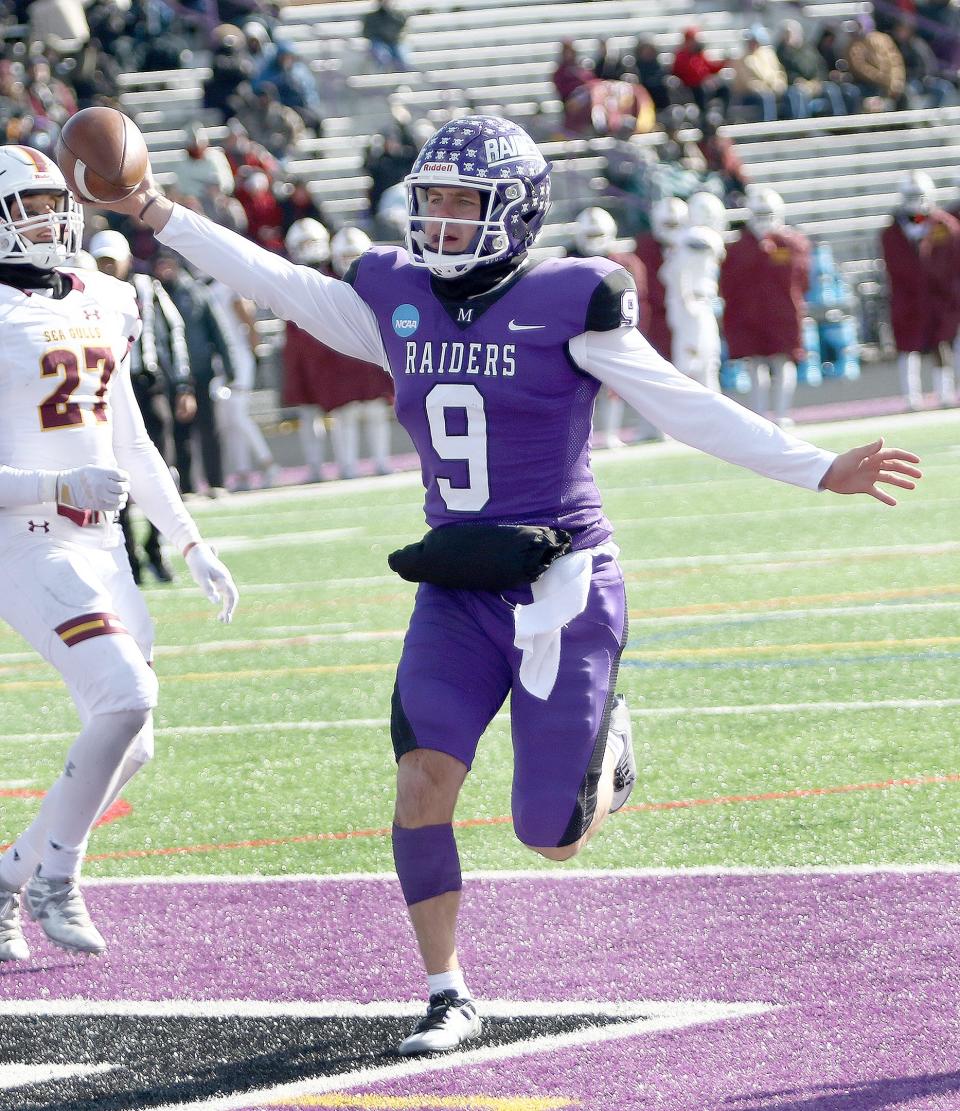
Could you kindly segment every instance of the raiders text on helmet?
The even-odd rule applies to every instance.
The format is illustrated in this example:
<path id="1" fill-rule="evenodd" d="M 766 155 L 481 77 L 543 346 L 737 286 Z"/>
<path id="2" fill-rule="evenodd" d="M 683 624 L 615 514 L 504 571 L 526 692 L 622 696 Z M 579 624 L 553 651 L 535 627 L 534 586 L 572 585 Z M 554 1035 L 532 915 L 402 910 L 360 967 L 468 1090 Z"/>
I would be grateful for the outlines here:
<path id="1" fill-rule="evenodd" d="M 0 263 L 33 266 L 43 269 L 52 269 L 67 262 L 80 247 L 83 227 L 82 211 L 69 191 L 61 171 L 49 157 L 29 147 L 14 145 L 0 146 Z M 57 194 L 55 211 L 29 216 L 21 198 L 36 193 Z M 50 234 L 45 240 L 34 242 L 32 237 L 47 230 Z"/>
<path id="2" fill-rule="evenodd" d="M 524 253 L 535 241 L 550 205 L 550 167 L 526 131 L 510 121 L 495 116 L 469 116 L 446 123 L 426 142 L 405 182 L 408 200 L 406 245 L 411 261 L 441 277 L 455 278 L 479 267 L 507 260 Z M 425 225 L 433 222 L 427 216 L 427 195 L 429 188 L 446 187 L 478 190 L 481 200 L 481 219 L 474 221 L 443 220 L 439 250 L 429 248 Z M 468 252 L 445 253 L 442 248 L 447 223 L 470 224 L 477 228 Z"/>

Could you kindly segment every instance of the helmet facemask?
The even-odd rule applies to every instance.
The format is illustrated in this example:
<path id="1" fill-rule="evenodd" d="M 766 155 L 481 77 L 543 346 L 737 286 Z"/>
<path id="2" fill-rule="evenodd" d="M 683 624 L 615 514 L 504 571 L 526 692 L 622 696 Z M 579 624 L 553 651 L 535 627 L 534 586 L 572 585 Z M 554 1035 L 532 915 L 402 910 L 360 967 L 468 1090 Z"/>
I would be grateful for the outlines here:
<path id="1" fill-rule="evenodd" d="M 67 188 L 34 188 L 14 191 L 0 198 L 0 263 L 31 266 L 48 270 L 67 263 L 81 246 L 83 223 L 82 211 Z M 36 215 L 28 214 L 23 198 L 51 194 L 58 197 L 55 210 Z M 35 242 L 28 236 L 49 228 L 50 239 Z"/>
<path id="2" fill-rule="evenodd" d="M 479 263 L 488 264 L 503 260 L 514 252 L 507 224 L 516 219 L 527 195 L 524 181 L 519 178 L 503 179 L 493 183 L 483 179 L 459 176 L 454 180 L 432 180 L 429 174 L 410 174 L 406 180 L 408 207 L 406 245 L 413 264 L 426 267 L 439 278 L 455 278 L 465 275 Z M 477 190 L 480 201 L 480 217 L 472 220 L 429 215 L 428 199 L 430 189 L 452 188 Z M 465 226 L 476 229 L 466 250 L 445 250 L 445 242 Z"/>

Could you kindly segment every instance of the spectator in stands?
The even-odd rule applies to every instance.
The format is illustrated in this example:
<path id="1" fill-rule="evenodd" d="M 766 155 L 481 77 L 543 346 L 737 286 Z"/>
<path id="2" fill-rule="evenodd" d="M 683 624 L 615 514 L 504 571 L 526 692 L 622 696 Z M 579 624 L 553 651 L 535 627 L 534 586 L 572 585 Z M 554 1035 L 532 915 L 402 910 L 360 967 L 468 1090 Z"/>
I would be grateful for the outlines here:
<path id="1" fill-rule="evenodd" d="M 322 131 L 324 112 L 316 79 L 309 66 L 296 53 L 293 49 L 281 43 L 277 48 L 278 71 L 273 83 L 276 88 L 278 97 L 281 103 L 297 112 L 306 127 L 316 135 L 320 135 Z"/>
<path id="2" fill-rule="evenodd" d="M 263 171 L 253 167 L 243 166 L 238 170 L 235 196 L 242 206 L 247 220 L 247 237 L 269 250 L 279 252 L 283 246 L 283 214 L 268 177 Z"/>
<path id="3" fill-rule="evenodd" d="M 933 181 L 926 172 L 916 171 L 907 175 L 900 184 L 898 206 L 881 236 L 881 248 L 887 270 L 891 321 L 896 348 L 902 393 L 909 407 L 915 410 L 923 407 L 922 362 L 923 354 L 932 354 L 934 361 L 934 385 L 939 403 L 945 406 L 955 405 L 957 401 L 952 345 L 960 324 L 960 223 L 937 205 Z"/>
<path id="4" fill-rule="evenodd" d="M 561 43 L 560 59 L 552 77 L 553 83 L 559 97 L 565 105 L 573 93 L 578 89 L 589 84 L 594 78 L 593 71 L 583 64 L 578 57 L 573 41 L 565 38 Z"/>
<path id="5" fill-rule="evenodd" d="M 395 8 L 391 0 L 378 0 L 377 7 L 366 14 L 362 24 L 362 33 L 369 43 L 371 54 L 378 67 L 399 71 L 406 71 L 412 69 L 410 59 L 403 41 L 407 17 Z"/>
<path id="6" fill-rule="evenodd" d="M 211 75 L 203 84 L 203 108 L 219 111 L 226 118 L 234 115 L 239 103 L 237 94 L 241 85 L 251 79 L 255 67 L 249 55 L 242 34 L 235 28 L 222 29 L 214 44 L 210 61 Z"/>
<path id="7" fill-rule="evenodd" d="M 597 51 L 592 62 L 592 73 L 595 78 L 603 80 L 621 80 L 626 72 L 623 59 L 619 51 L 609 45 L 609 39 L 601 38 L 598 42 Z"/>
<path id="8" fill-rule="evenodd" d="M 188 127 L 185 149 L 187 158 L 176 167 L 177 187 L 182 195 L 198 198 L 204 195 L 208 187 L 214 185 L 220 192 L 230 195 L 234 190 L 234 174 L 223 151 L 211 145 L 206 130 L 202 124 L 194 123 Z"/>
<path id="9" fill-rule="evenodd" d="M 24 72 L 21 64 L 9 58 L 0 58 L 0 119 L 4 124 L 6 131 L 4 138 L 6 142 L 18 142 L 11 135 L 10 122 L 30 112 L 24 82 Z"/>
<path id="10" fill-rule="evenodd" d="M 280 165 L 276 157 L 269 152 L 266 147 L 252 140 L 245 126 L 237 118 L 230 118 L 227 123 L 227 134 L 223 143 L 223 152 L 236 180 L 241 167 L 254 168 L 263 171 L 272 182 L 280 175 Z"/>
<path id="11" fill-rule="evenodd" d="M 277 47 L 264 24 L 258 21 L 248 21 L 242 28 L 246 49 L 252 64 L 252 70 L 250 80 L 254 92 L 259 92 L 263 82 L 271 82 L 277 67 L 276 57 Z"/>
<path id="12" fill-rule="evenodd" d="M 929 44 L 916 33 L 914 23 L 907 18 L 895 22 L 890 34 L 903 59 L 906 84 L 906 97 L 909 108 L 940 108 L 947 104 L 956 104 L 957 90 L 955 85 L 940 76 L 940 64 Z"/>
<path id="13" fill-rule="evenodd" d="M 915 14 L 917 22 L 917 30 L 932 48 L 942 67 L 944 73 L 956 75 L 960 67 L 960 11 L 952 0 L 918 0 L 915 5 Z"/>
<path id="14" fill-rule="evenodd" d="M 663 111 L 671 104 L 671 98 L 668 81 L 668 73 L 659 59 L 657 47 L 651 39 L 642 37 L 637 40 L 631 65 L 628 65 L 628 71 L 634 74 L 637 80 L 648 92 L 658 113 Z"/>
<path id="15" fill-rule="evenodd" d="M 685 202 L 675 197 L 664 197 L 652 204 L 650 216 L 651 231 L 636 236 L 636 253 L 644 267 L 647 279 L 647 298 L 649 309 L 649 323 L 644 333 L 647 340 L 660 355 L 667 359 L 671 358 L 672 338 L 667 321 L 664 286 L 659 275 L 667 253 L 686 224 L 687 208 Z"/>
<path id="16" fill-rule="evenodd" d="M 34 56 L 28 64 L 27 73 L 26 99 L 35 118 L 47 121 L 58 129 L 62 127 L 66 120 L 77 111 L 77 103 L 73 93 L 64 83 L 52 74 L 50 63 L 45 56 Z"/>
<path id="17" fill-rule="evenodd" d="M 210 497 L 217 497 L 225 490 L 220 438 L 215 419 L 213 391 L 215 378 L 220 377 L 230 380 L 234 377 L 233 349 L 230 342 L 229 327 L 206 285 L 191 275 L 174 252 L 161 250 L 154 261 L 154 275 L 160 282 L 183 318 L 191 372 L 196 390 L 196 415 L 190 424 L 175 422 L 174 447 L 182 491 L 186 494 L 194 492 L 192 438 L 199 439 L 204 473 Z"/>
<path id="18" fill-rule="evenodd" d="M 891 36 L 875 30 L 872 18 L 865 14 L 847 24 L 848 40 L 845 55 L 851 78 L 858 88 L 863 98 L 863 107 L 867 112 L 906 107 L 904 60 Z"/>
<path id="19" fill-rule="evenodd" d="M 304 122 L 298 113 L 280 102 L 277 88 L 270 81 L 259 85 L 257 92 L 248 87 L 237 93 L 240 101 L 237 118 L 246 129 L 251 141 L 265 148 L 277 160 L 282 161 L 286 159 L 306 133 Z"/>
<path id="20" fill-rule="evenodd" d="M 712 178 L 717 182 L 720 191 L 727 200 L 727 208 L 738 204 L 747 187 L 749 180 L 744 169 L 743 163 L 732 140 L 728 137 L 720 134 L 719 129 L 723 122 L 723 116 L 716 110 L 710 110 L 700 124 L 701 136 L 697 143 L 706 165 L 707 183 Z"/>
<path id="21" fill-rule="evenodd" d="M 683 34 L 683 40 L 675 55 L 672 72 L 689 90 L 700 112 L 704 114 L 711 103 L 716 100 L 725 107 L 729 102 L 730 90 L 721 73 L 729 64 L 725 59 L 713 60 L 707 57 L 697 27 L 688 27 Z"/>
<path id="22" fill-rule="evenodd" d="M 779 425 L 791 424 L 788 414 L 797 383 L 797 363 L 804 357 L 803 320 L 806 314 L 805 296 L 809 281 L 811 243 L 804 234 L 785 225 L 783 200 L 775 190 L 764 187 L 748 190 L 749 217 L 739 239 L 729 245 L 721 270 L 720 293 L 724 303 L 723 326 L 731 359 L 746 359 L 752 385 L 749 408 L 764 416 L 770 408 L 770 418 Z M 762 298 L 762 311 L 758 311 L 758 297 Z"/>
<path id="23" fill-rule="evenodd" d="M 782 101 L 789 105 L 789 114 L 799 117 L 807 115 L 805 99 L 798 89 L 788 90 L 786 74 L 769 41 L 769 36 L 763 27 L 756 25 L 744 32 L 742 54 L 733 64 L 731 108 L 759 109 L 761 119 L 766 122 L 776 120 L 780 113 L 779 107 Z"/>
<path id="24" fill-rule="evenodd" d="M 840 85 L 828 79 L 827 65 L 821 52 L 812 44 L 805 40 L 802 24 L 796 20 L 785 20 L 781 25 L 781 34 L 776 48 L 777 56 L 784 70 L 789 86 L 800 90 L 808 102 L 812 115 L 844 115 L 859 108 L 860 97 L 849 83 Z"/>
<path id="25" fill-rule="evenodd" d="M 239 234 L 246 235 L 248 231 L 248 221 L 242 205 L 235 196 L 223 193 L 215 183 L 210 182 L 199 198 L 191 198 L 197 203 L 200 211 L 214 222 Z"/>
<path id="26" fill-rule="evenodd" d="M 419 151 L 419 144 L 413 128 L 410 114 L 395 96 L 390 102 L 391 121 L 384 130 L 370 139 L 364 161 L 364 171 L 372 178 L 368 193 L 369 208 L 371 215 L 376 213 L 380 199 L 386 190 L 403 180 L 410 171 Z"/>
<path id="27" fill-rule="evenodd" d="M 278 189 L 278 196 L 282 217 L 282 227 L 285 238 L 294 223 L 303 219 L 313 219 L 326 226 L 327 222 L 319 205 L 314 198 L 305 180 L 298 179 Z"/>

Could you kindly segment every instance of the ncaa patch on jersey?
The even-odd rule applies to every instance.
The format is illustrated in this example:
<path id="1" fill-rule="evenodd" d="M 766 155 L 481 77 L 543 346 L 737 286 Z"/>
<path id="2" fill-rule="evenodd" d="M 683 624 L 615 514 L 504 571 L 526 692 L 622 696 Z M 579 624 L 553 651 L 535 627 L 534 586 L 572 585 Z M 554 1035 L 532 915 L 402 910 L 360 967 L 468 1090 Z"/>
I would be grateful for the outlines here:
<path id="1" fill-rule="evenodd" d="M 396 334 L 401 337 L 409 337 L 415 333 L 420 323 L 420 315 L 417 308 L 408 304 L 397 306 L 392 315 L 392 325 Z"/>

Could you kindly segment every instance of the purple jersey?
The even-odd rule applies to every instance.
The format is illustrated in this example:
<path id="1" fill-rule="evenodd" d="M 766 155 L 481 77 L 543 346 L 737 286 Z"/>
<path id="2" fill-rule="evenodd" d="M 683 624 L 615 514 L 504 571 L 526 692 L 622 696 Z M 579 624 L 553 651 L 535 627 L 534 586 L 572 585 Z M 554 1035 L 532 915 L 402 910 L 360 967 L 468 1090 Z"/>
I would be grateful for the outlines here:
<path id="1" fill-rule="evenodd" d="M 606 539 L 611 532 L 590 467 L 589 440 L 598 381 L 578 369 L 568 355 L 567 341 L 588 330 L 606 330 L 636 321 L 636 294 L 631 277 L 620 267 L 605 259 L 552 259 L 522 268 L 489 293 L 454 302 L 441 297 L 428 270 L 411 266 L 403 249 L 380 247 L 368 250 L 348 279 L 376 315 L 395 386 L 397 415 L 417 449 L 421 463 L 427 521 L 432 528 L 464 521 L 538 524 L 565 528 L 575 535 L 576 547 L 589 547 Z"/>

